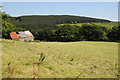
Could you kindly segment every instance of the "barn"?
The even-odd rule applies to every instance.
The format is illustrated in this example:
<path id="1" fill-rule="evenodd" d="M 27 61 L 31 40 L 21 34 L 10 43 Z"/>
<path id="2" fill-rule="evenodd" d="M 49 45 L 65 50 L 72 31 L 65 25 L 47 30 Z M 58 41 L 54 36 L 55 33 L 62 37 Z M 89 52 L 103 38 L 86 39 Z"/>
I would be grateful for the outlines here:
<path id="1" fill-rule="evenodd" d="M 33 34 L 29 31 L 21 31 L 17 32 L 12 32 L 11 31 L 10 36 L 12 40 L 23 41 L 34 41 L 34 37 Z"/>

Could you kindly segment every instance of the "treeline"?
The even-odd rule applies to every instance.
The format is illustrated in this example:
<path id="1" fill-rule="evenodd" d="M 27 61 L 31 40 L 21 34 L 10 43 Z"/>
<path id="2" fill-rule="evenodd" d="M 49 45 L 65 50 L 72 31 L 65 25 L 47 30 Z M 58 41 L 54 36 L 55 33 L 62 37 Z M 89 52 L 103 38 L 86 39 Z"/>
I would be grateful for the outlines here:
<path id="1" fill-rule="evenodd" d="M 118 26 L 119 27 L 114 27 L 110 29 L 110 28 L 105 27 L 93 24 L 84 24 L 81 26 L 65 25 L 61 26 L 57 29 L 56 30 L 50 29 L 49 28 L 43 29 L 35 33 L 34 32 L 35 38 L 35 39 L 43 41 L 58 41 L 63 42 L 78 41 L 112 41 L 116 42 L 120 41 L 120 27 Z"/>
<path id="2" fill-rule="evenodd" d="M 33 30 L 38 31 L 39 29 L 43 29 L 47 27 L 53 28 L 57 28 L 53 26 L 57 25 L 55 24 L 65 24 L 69 23 L 70 24 L 83 23 L 98 22 L 111 22 L 109 20 L 101 19 L 92 18 L 86 17 L 75 16 L 65 15 L 50 15 L 46 16 L 48 15 L 44 16 L 45 15 L 41 16 L 36 16 L 38 15 L 34 16 L 36 15 L 32 16 L 25 16 L 15 17 L 11 17 L 11 22 L 18 27 L 20 27 Z"/>
<path id="3" fill-rule="evenodd" d="M 2 25 L 0 25 L 0 31 L 1 29 L 0 33 L 0 37 L 3 38 L 10 39 L 9 33 L 13 31 L 16 31 L 25 30 L 25 29 L 18 27 L 15 26 L 15 25 L 11 23 L 10 16 L 7 14 L 3 12 L 0 12 L 1 17 L 0 21 L 1 19 Z"/>
<path id="4" fill-rule="evenodd" d="M 81 26 L 71 25 L 58 25 L 56 24 L 63 23 L 71 23 L 71 20 L 74 24 L 75 23 L 79 22 L 79 18 L 81 18 L 82 20 L 80 20 L 81 21 L 83 20 L 82 18 L 83 17 L 68 18 L 66 17 L 75 17 L 73 16 L 61 16 L 62 17 L 61 19 L 60 16 L 58 16 L 57 17 L 60 17 L 55 20 L 54 19 L 56 18 L 52 18 L 56 16 L 47 16 L 47 20 L 46 21 L 45 16 L 43 16 L 42 20 L 38 18 L 37 20 L 37 17 L 39 16 L 31 16 L 36 18 L 26 17 L 20 17 L 14 18 L 6 14 L 7 13 L 0 12 L 0 13 L 2 16 L 2 26 L 0 26 L 0 27 L 2 30 L 2 37 L 3 38 L 10 39 L 9 33 L 13 31 L 19 31 L 30 30 L 33 34 L 35 38 L 35 40 L 46 41 L 58 41 L 62 42 L 77 41 L 113 41 L 117 42 L 120 41 L 120 28 L 119 26 L 111 28 L 109 28 L 102 26 L 96 25 L 92 23 L 88 24 L 86 23 Z M 99 20 L 105 22 L 110 22 L 106 20 L 105 20 L 89 18 L 84 18 L 84 22 L 89 22 L 93 20 L 100 22 L 99 21 Z M 56 23 L 54 23 L 54 21 L 56 21 L 58 22 Z M 63 21 L 65 18 L 66 22 Z M 39 23 L 40 21 L 44 21 L 40 23 Z M 77 19 L 78 21 L 75 20 Z M 58 21 L 57 20 L 58 19 L 59 19 Z M 69 20 L 67 19 L 71 19 Z M 48 18 L 49 17 L 51 18 Z M 62 22 L 59 22 L 60 21 Z"/>

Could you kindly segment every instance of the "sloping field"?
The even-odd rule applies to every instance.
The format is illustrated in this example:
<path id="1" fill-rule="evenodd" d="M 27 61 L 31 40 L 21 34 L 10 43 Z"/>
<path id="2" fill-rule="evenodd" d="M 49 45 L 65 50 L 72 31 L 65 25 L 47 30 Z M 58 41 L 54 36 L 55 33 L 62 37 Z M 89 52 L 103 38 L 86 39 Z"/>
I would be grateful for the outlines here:
<path id="1" fill-rule="evenodd" d="M 39 78 L 37 77 L 44 78 L 78 78 L 76 77 L 83 78 L 116 78 L 118 73 L 118 43 L 110 42 L 91 42 L 87 41 L 77 42 L 44 42 L 34 43 L 24 42 L 20 42 L 9 40 L 3 40 L 3 45 L 2 64 L 3 65 L 2 68 L 3 69 L 2 74 L 3 78 L 9 78 L 7 77 L 18 78 L 34 78 L 32 77 Z M 36 64 L 39 63 L 40 56 L 42 53 L 45 58 L 41 64 Z"/>
<path id="2" fill-rule="evenodd" d="M 100 23 L 96 23 L 92 22 L 94 23 L 82 23 L 74 24 L 69 24 L 72 25 L 82 26 L 84 24 L 93 24 L 105 27 L 111 28 L 119 25 L 118 24 L 117 22 L 106 22 Z M 61 25 L 67 25 L 65 24 L 58 24 Z"/>

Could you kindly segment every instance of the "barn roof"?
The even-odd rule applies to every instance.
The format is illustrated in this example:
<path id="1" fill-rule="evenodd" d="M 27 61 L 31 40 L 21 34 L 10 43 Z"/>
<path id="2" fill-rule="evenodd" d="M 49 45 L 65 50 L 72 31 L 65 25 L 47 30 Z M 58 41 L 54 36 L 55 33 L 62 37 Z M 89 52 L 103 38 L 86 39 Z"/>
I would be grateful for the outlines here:
<path id="1" fill-rule="evenodd" d="M 25 31 L 26 34 L 28 34 L 28 36 L 33 36 L 31 32 L 29 31 Z"/>
<path id="2" fill-rule="evenodd" d="M 19 37 L 16 32 L 11 32 L 10 35 L 11 38 L 14 39 L 19 38 Z"/>
<path id="3" fill-rule="evenodd" d="M 25 38 L 33 36 L 31 32 L 29 31 L 21 31 L 19 32 L 15 33 L 17 32 L 12 32 L 11 31 L 10 36 L 12 39 L 21 38 Z"/>
<path id="4" fill-rule="evenodd" d="M 22 38 L 29 37 L 29 35 L 28 35 L 24 32 L 18 32 L 20 37 Z"/>

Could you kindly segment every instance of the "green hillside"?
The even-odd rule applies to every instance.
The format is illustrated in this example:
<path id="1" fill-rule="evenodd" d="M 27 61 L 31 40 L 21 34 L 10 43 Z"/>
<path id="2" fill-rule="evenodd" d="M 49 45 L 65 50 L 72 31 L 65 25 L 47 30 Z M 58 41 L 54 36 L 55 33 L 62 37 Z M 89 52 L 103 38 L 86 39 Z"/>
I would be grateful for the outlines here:
<path id="1" fill-rule="evenodd" d="M 92 42 L 88 41 L 74 42 L 41 42 L 37 43 L 33 42 L 33 43 L 24 42 L 20 42 L 9 40 L 2 40 L 3 42 L 2 49 L 3 53 L 2 60 L 2 70 L 3 68 L 2 74 L 3 78 L 11 77 L 18 78 L 34 78 L 32 77 L 39 78 L 37 77 L 44 78 L 75 78 L 79 77 L 80 78 L 115 78 L 117 77 L 118 67 L 117 69 L 118 63 L 118 43 L 110 42 Z M 43 58 L 41 57 L 45 57 L 43 61 L 40 65 L 34 64 L 33 66 L 33 63 L 39 62 L 39 59 Z"/>
<path id="2" fill-rule="evenodd" d="M 116 22 L 112 22 L 108 20 L 102 19 L 93 18 L 87 17 L 76 16 L 66 15 L 47 15 L 49 16 L 41 15 L 31 15 L 29 16 L 12 17 L 11 19 L 11 21 L 16 27 L 16 29 L 15 30 L 13 29 L 6 34 L 6 32 L 5 31 L 3 37 L 6 39 L 10 39 L 10 37 L 5 35 L 9 35 L 10 32 L 14 31 L 16 32 L 19 31 L 29 30 L 34 36 L 35 40 L 46 41 L 57 41 L 62 42 L 79 41 L 115 41 L 113 42 L 119 41 L 119 36 L 118 38 L 119 30 L 118 23 Z M 111 36 L 115 37 L 112 40 Z M 118 27 L 113 27 L 116 26 Z"/>
<path id="3" fill-rule="evenodd" d="M 34 35 L 34 39 L 36 40 L 45 41 L 54 41 L 63 42 L 80 41 L 109 41 L 116 42 L 120 41 L 119 36 L 119 30 L 118 23 L 112 22 L 108 20 L 100 19 L 85 17 L 76 16 L 64 15 L 58 15 L 40 16 L 41 15 L 28 16 L 12 17 L 4 13 L 2 13 L 2 33 L 2 37 L 5 39 L 11 39 L 11 37 L 9 35 L 10 32 L 16 32 L 28 30 Z"/>
<path id="4" fill-rule="evenodd" d="M 92 18 L 88 17 L 75 16 L 67 15 L 47 15 L 49 16 L 45 15 L 29 15 L 31 16 L 27 16 L 13 17 L 11 19 L 12 23 L 19 27 L 30 29 L 33 30 L 31 29 L 37 30 L 41 28 L 50 27 L 54 28 L 54 25 L 59 24 L 71 23 L 69 24 L 73 23 L 71 24 L 76 23 L 82 23 L 97 22 L 111 22 L 111 21 L 103 19 Z"/>

